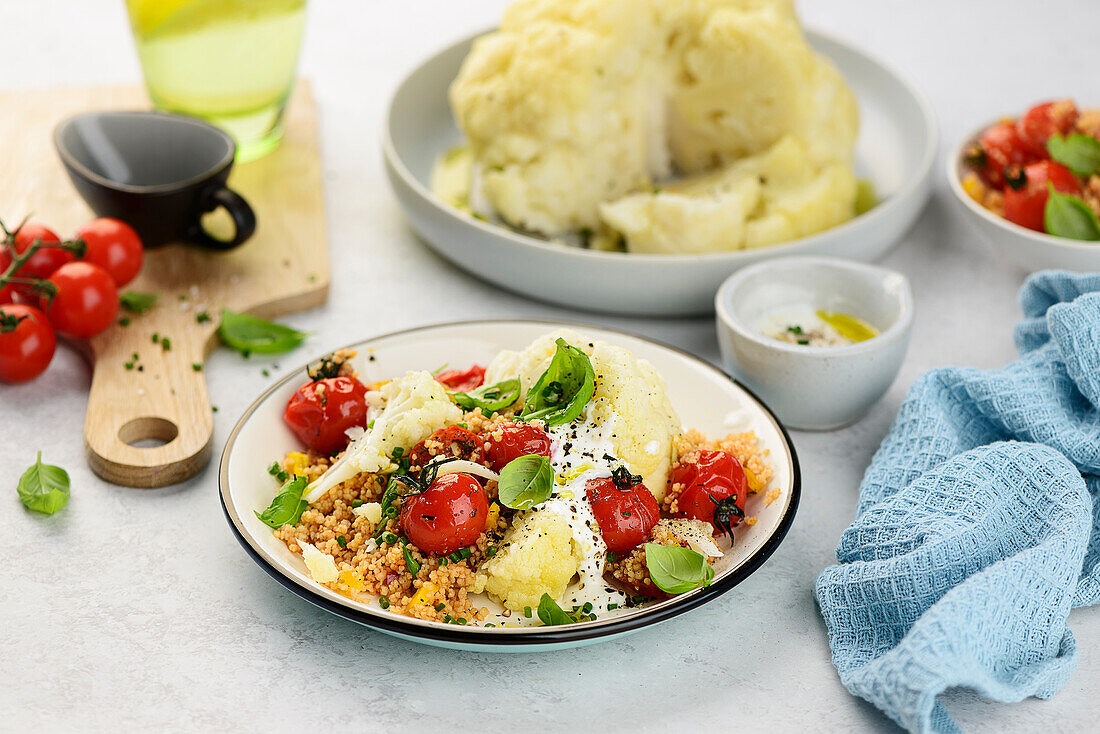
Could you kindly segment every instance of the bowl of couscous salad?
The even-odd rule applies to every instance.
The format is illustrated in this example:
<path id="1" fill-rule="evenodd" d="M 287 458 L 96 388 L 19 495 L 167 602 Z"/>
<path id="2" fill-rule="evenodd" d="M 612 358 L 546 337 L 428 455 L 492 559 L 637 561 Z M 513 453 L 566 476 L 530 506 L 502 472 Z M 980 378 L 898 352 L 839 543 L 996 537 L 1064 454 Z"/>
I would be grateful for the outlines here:
<path id="1" fill-rule="evenodd" d="M 524 321 L 489 321 L 425 327 L 378 337 L 321 356 L 272 387 L 244 414 L 229 439 L 220 465 L 221 500 L 232 530 L 254 560 L 285 587 L 323 609 L 389 634 L 447 647 L 520 651 L 591 643 L 642 629 L 702 604 L 729 590 L 760 566 L 781 542 L 793 518 L 799 498 L 799 468 L 794 450 L 782 426 L 754 396 L 709 363 L 640 337 L 593 327 Z"/>

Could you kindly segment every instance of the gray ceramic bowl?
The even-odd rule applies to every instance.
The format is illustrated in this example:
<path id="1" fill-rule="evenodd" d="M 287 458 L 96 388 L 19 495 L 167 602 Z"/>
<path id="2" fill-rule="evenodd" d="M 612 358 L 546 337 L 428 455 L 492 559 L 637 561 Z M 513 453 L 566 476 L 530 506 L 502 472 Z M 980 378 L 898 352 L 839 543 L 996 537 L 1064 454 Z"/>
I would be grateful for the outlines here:
<path id="1" fill-rule="evenodd" d="M 725 366 L 743 383 L 766 400 L 786 426 L 803 429 L 830 430 L 855 422 L 885 394 L 897 375 L 907 351 L 913 317 L 913 301 L 908 281 L 903 274 L 884 268 L 832 258 L 797 257 L 774 260 L 741 269 L 723 283 L 716 297 L 717 333 Z M 859 316 L 881 332 L 869 340 L 845 346 L 817 347 L 786 343 L 761 334 L 759 324 L 769 313 L 794 304 L 808 304 L 812 307 Z"/>

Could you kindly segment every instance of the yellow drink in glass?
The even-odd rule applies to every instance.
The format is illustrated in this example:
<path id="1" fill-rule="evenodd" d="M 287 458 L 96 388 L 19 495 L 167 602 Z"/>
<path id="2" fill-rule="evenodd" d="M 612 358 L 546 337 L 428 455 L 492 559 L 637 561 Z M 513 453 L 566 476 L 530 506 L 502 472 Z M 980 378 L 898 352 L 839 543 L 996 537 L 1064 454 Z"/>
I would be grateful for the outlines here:
<path id="1" fill-rule="evenodd" d="M 305 0 L 126 0 L 138 52 L 151 98 L 159 109 L 203 118 L 229 131 L 238 142 L 238 160 L 245 161 L 260 157 L 276 147 L 282 134 L 284 108 L 293 86 L 305 19 Z"/>

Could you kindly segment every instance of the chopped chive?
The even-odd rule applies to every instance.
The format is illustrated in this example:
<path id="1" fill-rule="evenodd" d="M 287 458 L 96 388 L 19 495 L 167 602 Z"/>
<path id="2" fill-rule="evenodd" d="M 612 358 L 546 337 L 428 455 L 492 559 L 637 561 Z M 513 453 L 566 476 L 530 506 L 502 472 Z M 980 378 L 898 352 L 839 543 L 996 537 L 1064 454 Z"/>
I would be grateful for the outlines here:
<path id="1" fill-rule="evenodd" d="M 342 549 L 347 547 L 347 540 L 341 535 L 336 538 L 338 544 Z"/>
<path id="2" fill-rule="evenodd" d="M 195 319 L 197 323 L 204 323 L 210 321 L 210 316 L 207 311 L 204 310 L 195 315 Z"/>
<path id="3" fill-rule="evenodd" d="M 448 564 L 448 560 L 445 558 L 440 558 L 438 562 L 439 567 L 440 566 L 445 566 Z"/>
<path id="4" fill-rule="evenodd" d="M 486 548 L 485 554 L 488 558 L 494 556 L 497 551 L 497 547 L 491 545 Z"/>
<path id="5" fill-rule="evenodd" d="M 133 352 L 135 353 L 132 353 L 131 359 L 136 362 L 139 358 L 139 354 L 137 352 Z"/>
<path id="6" fill-rule="evenodd" d="M 379 606 L 383 609 L 388 609 L 390 605 L 389 599 L 385 596 L 380 596 L 378 600 Z"/>
<path id="7" fill-rule="evenodd" d="M 168 337 L 164 337 L 161 341 L 161 345 L 164 351 L 171 351 L 171 342 Z"/>
<path id="8" fill-rule="evenodd" d="M 202 371 L 203 367 L 201 363 L 192 363 L 192 369 L 197 372 Z"/>
<path id="9" fill-rule="evenodd" d="M 356 499 L 352 501 L 351 506 L 354 508 L 360 507 L 364 504 L 363 500 L 359 499 Z"/>
<path id="10" fill-rule="evenodd" d="M 616 603 L 609 603 L 607 606 L 608 610 L 614 610 L 618 608 L 620 606 Z"/>
<path id="11" fill-rule="evenodd" d="M 390 545 L 395 544 L 398 540 L 397 536 L 391 532 L 386 532 L 382 537 L 383 542 Z"/>
<path id="12" fill-rule="evenodd" d="M 443 603 L 439 603 L 435 605 L 435 610 L 437 611 L 441 611 L 445 608 L 445 604 Z"/>
<path id="13" fill-rule="evenodd" d="M 458 624 L 463 625 L 467 624 L 467 620 L 464 618 L 459 617 L 456 621 Z"/>
<path id="14" fill-rule="evenodd" d="M 158 343 L 160 338 L 159 333 L 155 332 L 154 332 L 151 337 L 151 341 L 154 343 Z"/>
<path id="15" fill-rule="evenodd" d="M 133 370 L 134 366 L 133 362 L 127 361 L 124 365 L 126 370 Z"/>
<path id="16" fill-rule="evenodd" d="M 130 325 L 131 321 L 130 317 L 123 316 L 125 317 L 120 318 L 118 322 L 120 326 L 125 327 Z"/>
<path id="17" fill-rule="evenodd" d="M 525 606 L 524 611 L 524 616 L 527 618 L 531 618 L 532 614 L 532 610 L 530 606 Z"/>
<path id="18" fill-rule="evenodd" d="M 593 606 L 591 602 L 586 602 L 580 610 L 585 614 L 589 614 L 593 611 Z"/>

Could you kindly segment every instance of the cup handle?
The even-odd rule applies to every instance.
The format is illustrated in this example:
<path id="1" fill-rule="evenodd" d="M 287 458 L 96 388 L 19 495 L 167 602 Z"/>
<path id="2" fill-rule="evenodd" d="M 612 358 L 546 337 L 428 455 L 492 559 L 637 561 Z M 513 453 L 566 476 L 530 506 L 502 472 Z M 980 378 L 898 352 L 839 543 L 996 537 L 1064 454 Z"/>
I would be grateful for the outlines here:
<path id="1" fill-rule="evenodd" d="M 256 230 L 256 217 L 254 211 L 245 199 L 224 185 L 207 192 L 202 213 L 208 213 L 220 207 L 224 208 L 230 215 L 234 222 L 235 232 L 231 240 L 220 240 L 209 235 L 202 226 L 201 221 L 195 223 L 196 238 L 199 244 L 211 249 L 224 250 L 235 248 L 250 238 Z"/>

